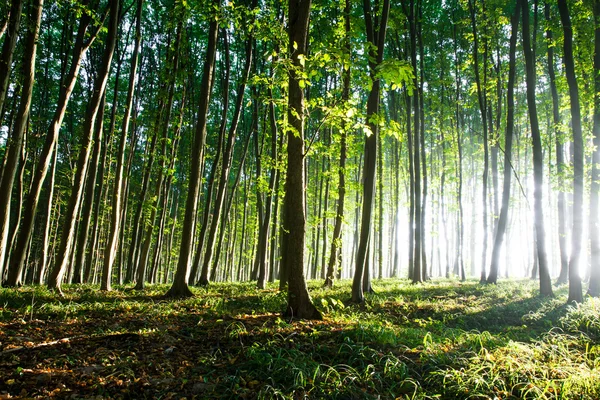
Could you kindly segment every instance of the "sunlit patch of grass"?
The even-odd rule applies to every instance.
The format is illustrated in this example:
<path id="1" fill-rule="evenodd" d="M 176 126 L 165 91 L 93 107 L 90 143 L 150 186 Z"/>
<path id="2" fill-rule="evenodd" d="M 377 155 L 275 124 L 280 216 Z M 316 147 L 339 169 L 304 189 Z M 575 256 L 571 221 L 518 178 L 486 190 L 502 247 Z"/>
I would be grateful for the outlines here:
<path id="1" fill-rule="evenodd" d="M 588 354 L 581 351 L 578 339 L 570 335 L 552 331 L 533 343 L 524 343 L 512 341 L 500 346 L 474 346 L 472 351 L 455 353 L 454 357 L 448 357 L 443 364 L 430 373 L 426 381 L 428 386 L 439 388 L 443 398 L 487 398 L 491 396 L 502 398 L 513 396 L 518 398 L 595 399 L 600 395 L 600 363 Z"/>

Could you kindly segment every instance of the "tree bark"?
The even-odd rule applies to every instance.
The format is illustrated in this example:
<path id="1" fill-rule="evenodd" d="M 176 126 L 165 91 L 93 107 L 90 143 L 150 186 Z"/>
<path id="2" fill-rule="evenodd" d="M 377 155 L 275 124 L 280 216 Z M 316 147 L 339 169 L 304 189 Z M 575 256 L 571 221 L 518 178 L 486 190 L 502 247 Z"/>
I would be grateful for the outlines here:
<path id="1" fill-rule="evenodd" d="M 545 2 L 545 10 L 547 46 L 547 61 L 549 81 L 552 99 L 553 121 L 553 128 L 555 144 L 556 158 L 556 174 L 558 186 L 557 213 L 558 211 L 558 235 L 561 267 L 559 276 L 556 283 L 563 284 L 567 282 L 568 276 L 568 263 L 569 265 L 567 246 L 567 231 L 565 194 L 563 190 L 563 173 L 565 165 L 563 139 L 559 127 L 561 123 L 559 108 L 560 106 L 556 82 L 554 62 L 554 51 L 553 34 L 550 21 L 550 2 Z"/>
<path id="2" fill-rule="evenodd" d="M 479 44 L 477 27 L 475 6 L 472 0 L 468 1 L 471 20 L 473 37 L 473 55 L 476 85 L 482 124 L 483 132 L 484 160 L 484 166 L 482 182 L 482 194 L 483 224 L 483 248 L 482 253 L 481 276 L 480 282 L 485 282 L 486 278 L 487 250 L 488 224 L 488 202 L 487 202 L 489 162 L 488 127 L 486 104 L 486 65 L 484 65 L 484 78 L 482 83 L 480 78 L 479 57 Z M 484 64 L 487 64 L 487 45 L 484 56 Z"/>

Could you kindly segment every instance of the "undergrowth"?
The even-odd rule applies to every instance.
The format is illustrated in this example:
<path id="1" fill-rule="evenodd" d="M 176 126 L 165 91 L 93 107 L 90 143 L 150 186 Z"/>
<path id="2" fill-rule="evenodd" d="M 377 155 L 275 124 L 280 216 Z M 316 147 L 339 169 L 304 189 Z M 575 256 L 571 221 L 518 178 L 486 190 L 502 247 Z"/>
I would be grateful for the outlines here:
<path id="1" fill-rule="evenodd" d="M 173 301 L 162 297 L 168 288 L 163 285 L 150 285 L 143 293 L 120 286 L 107 294 L 90 285 L 67 286 L 62 298 L 39 286 L 0 290 L 0 397 L 127 398 L 238 398 L 431 399 L 600 399 L 600 300 L 588 298 L 583 304 L 566 306 L 566 288 L 557 288 L 555 298 L 538 297 L 535 281 L 503 281 L 496 285 L 440 280 L 415 286 L 404 280 L 373 281 L 375 293 L 367 295 L 366 305 L 349 305 L 350 282 L 338 282 L 333 290 L 321 288 L 321 282 L 308 282 L 313 300 L 325 316 L 324 321 L 303 321 L 282 319 L 287 297 L 273 286 L 258 291 L 252 283 L 237 284 L 217 283 L 205 288 L 194 288 L 195 298 Z"/>

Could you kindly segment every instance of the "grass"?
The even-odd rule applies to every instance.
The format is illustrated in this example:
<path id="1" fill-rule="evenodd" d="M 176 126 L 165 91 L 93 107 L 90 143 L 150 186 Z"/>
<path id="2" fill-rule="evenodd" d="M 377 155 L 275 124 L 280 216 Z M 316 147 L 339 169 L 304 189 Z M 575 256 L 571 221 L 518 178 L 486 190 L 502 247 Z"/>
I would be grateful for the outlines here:
<path id="1" fill-rule="evenodd" d="M 368 295 L 366 306 L 347 305 L 351 282 L 339 282 L 334 290 L 323 289 L 320 282 L 308 282 L 315 303 L 325 315 L 324 321 L 291 321 L 280 318 L 287 297 L 272 286 L 261 292 L 252 284 L 212 284 L 206 289 L 195 289 L 195 298 L 175 301 L 161 299 L 168 287 L 155 285 L 140 293 L 121 287 L 107 294 L 92 286 L 67 286 L 64 299 L 40 287 L 0 290 L 0 398 L 20 397 L 27 398 L 199 398 L 293 399 L 306 398 L 357 399 L 600 399 L 600 299 L 587 299 L 582 305 L 566 306 L 566 288 L 559 288 L 554 298 L 537 297 L 537 285 L 529 281 L 502 281 L 499 285 L 482 286 L 477 283 L 442 280 L 414 286 L 403 280 L 373 281 L 376 294 Z"/>

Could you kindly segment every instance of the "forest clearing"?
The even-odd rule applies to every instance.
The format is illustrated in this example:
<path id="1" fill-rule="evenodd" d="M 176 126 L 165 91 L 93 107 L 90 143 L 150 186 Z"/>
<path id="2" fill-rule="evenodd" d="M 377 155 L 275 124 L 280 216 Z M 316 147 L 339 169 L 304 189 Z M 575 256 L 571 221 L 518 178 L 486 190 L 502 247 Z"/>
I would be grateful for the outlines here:
<path id="1" fill-rule="evenodd" d="M 194 289 L 196 297 L 185 300 L 164 299 L 165 285 L 150 286 L 144 292 L 119 289 L 107 293 L 90 286 L 68 286 L 63 299 L 43 288 L 0 289 L 0 398 L 116 398 L 209 399 L 216 398 L 277 399 L 320 398 L 343 399 L 597 399 L 600 395 L 600 303 L 593 297 L 578 305 L 566 306 L 566 287 L 558 288 L 555 299 L 537 296 L 535 281 L 502 281 L 497 285 L 482 285 L 473 281 L 437 280 L 416 286 L 405 280 L 374 280 L 375 291 L 364 306 L 345 305 L 350 296 L 350 282 L 343 281 L 332 290 L 322 288 L 321 282 L 309 281 L 312 297 L 325 318 L 321 321 L 288 320 L 280 316 L 286 305 L 286 295 L 271 286 L 261 291 L 250 283 L 215 284 L 206 289 Z"/>

